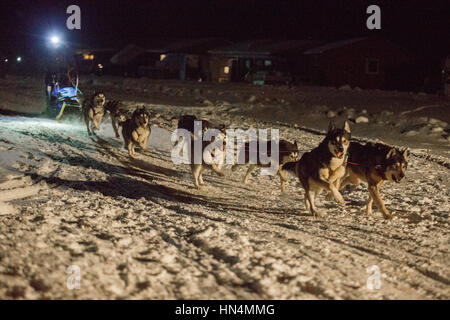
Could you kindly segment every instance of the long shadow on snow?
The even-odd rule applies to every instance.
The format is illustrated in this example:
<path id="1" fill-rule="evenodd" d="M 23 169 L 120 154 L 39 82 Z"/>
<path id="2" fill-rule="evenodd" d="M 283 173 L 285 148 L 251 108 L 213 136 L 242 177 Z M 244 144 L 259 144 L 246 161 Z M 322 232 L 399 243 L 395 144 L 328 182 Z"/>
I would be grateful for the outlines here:
<path id="1" fill-rule="evenodd" d="M 191 204 L 199 204 L 210 208 L 222 210 L 230 210 L 250 213 L 255 212 L 278 215 L 283 214 L 289 214 L 298 215 L 298 209 L 281 209 L 278 207 L 272 208 L 252 206 L 241 204 L 234 205 L 226 202 L 222 198 L 200 195 L 191 193 L 152 182 L 158 179 L 153 174 L 176 177 L 180 177 L 184 174 L 176 170 L 158 166 L 139 159 L 126 160 L 103 145 L 108 143 L 103 139 L 104 143 L 99 143 L 101 149 L 121 162 L 123 166 L 115 165 L 99 161 L 94 158 L 86 156 L 61 156 L 45 153 L 42 154 L 57 162 L 64 162 L 74 166 L 80 166 L 101 171 L 110 175 L 106 181 L 96 181 L 68 180 L 56 177 L 47 177 L 34 173 L 27 174 L 34 180 L 45 181 L 49 184 L 56 184 L 60 186 L 65 186 L 77 190 L 84 191 L 99 192 L 106 196 L 114 197 L 121 196 L 133 199 L 138 199 L 143 198 L 158 203 L 163 199 Z M 129 176 L 139 177 L 148 181 L 136 180 Z M 130 163 L 138 168 L 129 167 Z M 176 205 L 169 208 L 176 210 Z"/>

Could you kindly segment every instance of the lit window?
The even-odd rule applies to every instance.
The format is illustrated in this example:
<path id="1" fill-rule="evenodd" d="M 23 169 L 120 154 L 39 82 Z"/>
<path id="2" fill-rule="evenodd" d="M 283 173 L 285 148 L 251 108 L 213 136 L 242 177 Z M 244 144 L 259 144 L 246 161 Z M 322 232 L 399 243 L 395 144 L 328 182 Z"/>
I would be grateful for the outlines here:
<path id="1" fill-rule="evenodd" d="M 94 60 L 94 56 L 92 53 L 89 58 L 90 60 Z"/>
<path id="2" fill-rule="evenodd" d="M 270 60 L 265 60 L 264 62 L 264 66 L 271 66 L 272 65 L 272 61 Z"/>
<path id="3" fill-rule="evenodd" d="M 160 61 L 162 61 L 166 58 L 166 54 L 161 54 L 160 57 Z"/>
<path id="4" fill-rule="evenodd" d="M 366 63 L 365 67 L 366 71 L 366 74 L 378 74 L 379 72 L 379 60 L 377 59 L 366 59 Z"/>
<path id="5" fill-rule="evenodd" d="M 224 69 L 224 73 L 227 74 L 228 74 L 230 70 L 229 66 L 225 66 Z"/>

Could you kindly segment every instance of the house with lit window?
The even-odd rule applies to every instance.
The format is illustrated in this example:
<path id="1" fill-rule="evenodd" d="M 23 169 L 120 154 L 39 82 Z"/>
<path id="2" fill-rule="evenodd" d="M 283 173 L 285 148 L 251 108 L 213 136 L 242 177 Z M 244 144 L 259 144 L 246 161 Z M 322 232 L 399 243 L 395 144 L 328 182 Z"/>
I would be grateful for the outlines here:
<path id="1" fill-rule="evenodd" d="M 149 40 L 148 43 L 139 45 L 129 45 L 114 55 L 111 59 L 111 63 L 117 67 L 121 67 L 123 75 L 138 76 L 143 76 L 156 79 L 203 80 L 210 81 L 210 56 L 208 52 L 209 49 L 231 44 L 228 40 L 213 38 L 207 38 L 205 39 L 160 40 Z"/>
<path id="2" fill-rule="evenodd" d="M 257 84 L 283 84 L 292 82 L 295 79 L 301 77 L 302 68 L 301 63 L 302 53 L 320 42 L 309 40 L 252 40 L 236 43 L 228 46 L 216 48 L 209 51 L 212 57 L 212 61 L 217 60 L 211 71 L 213 75 L 212 79 L 221 82 L 233 81 L 234 82 L 247 82 Z"/>
<path id="3" fill-rule="evenodd" d="M 76 51 L 74 56 L 77 67 L 79 72 L 84 73 L 102 73 L 104 68 L 109 68 L 110 64 L 110 60 L 113 55 L 118 51 L 118 49 L 108 48 L 100 48 L 96 49 L 80 49 Z"/>
<path id="4" fill-rule="evenodd" d="M 367 89 L 397 89 L 412 90 L 424 82 L 417 70 L 416 58 L 412 53 L 386 39 L 378 37 L 358 37 L 339 41 L 327 43 L 306 50 L 303 54 L 304 58 L 302 63 L 307 82 L 318 85 L 333 86 L 349 85 Z"/>

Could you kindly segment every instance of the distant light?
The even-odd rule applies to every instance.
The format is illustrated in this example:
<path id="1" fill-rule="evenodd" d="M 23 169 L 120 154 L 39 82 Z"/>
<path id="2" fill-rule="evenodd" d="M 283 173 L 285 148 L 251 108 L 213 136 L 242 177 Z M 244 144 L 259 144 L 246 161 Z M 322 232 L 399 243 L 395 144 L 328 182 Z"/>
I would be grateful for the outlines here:
<path id="1" fill-rule="evenodd" d="M 22 61 L 22 57 L 18 56 L 16 60 L 18 61 L 16 62 L 21 62 Z"/>
<path id="2" fill-rule="evenodd" d="M 94 55 L 92 54 L 83 54 L 83 59 L 86 60 L 94 60 Z"/>
<path id="3" fill-rule="evenodd" d="M 98 68 L 101 69 L 103 69 L 103 65 L 102 64 L 98 64 Z"/>
<path id="4" fill-rule="evenodd" d="M 6 64 L 8 61 L 7 57 L 4 61 Z"/>
<path id="5" fill-rule="evenodd" d="M 58 45 L 60 41 L 59 37 L 55 36 L 52 36 L 51 38 L 51 42 L 56 45 L 57 43 Z"/>
<path id="6" fill-rule="evenodd" d="M 229 66 L 225 66 L 224 69 L 224 73 L 227 74 L 228 74 L 230 70 Z"/>
<path id="7" fill-rule="evenodd" d="M 161 54 L 160 57 L 160 61 L 163 61 L 166 57 L 166 55 L 165 54 Z"/>

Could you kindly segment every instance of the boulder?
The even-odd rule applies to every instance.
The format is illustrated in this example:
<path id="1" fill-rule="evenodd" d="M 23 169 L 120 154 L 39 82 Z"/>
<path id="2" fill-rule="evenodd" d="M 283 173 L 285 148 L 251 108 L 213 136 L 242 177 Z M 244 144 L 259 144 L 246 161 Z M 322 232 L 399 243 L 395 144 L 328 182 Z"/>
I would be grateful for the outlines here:
<path id="1" fill-rule="evenodd" d="M 254 103 L 257 99 L 255 95 L 251 95 L 253 96 L 250 96 L 248 100 L 247 101 L 247 102 L 252 103 Z"/>
<path id="2" fill-rule="evenodd" d="M 338 114 L 334 111 L 330 110 L 327 112 L 327 118 L 331 119 L 336 117 L 337 115 Z"/>
<path id="3" fill-rule="evenodd" d="M 369 121 L 368 117 L 364 116 L 360 116 L 356 118 L 355 122 L 358 123 L 368 123 Z"/>

